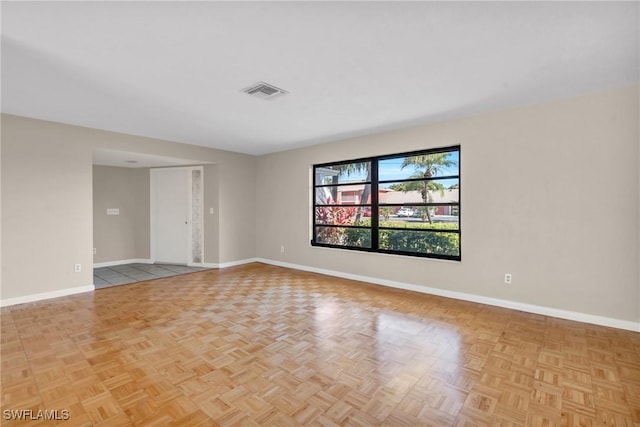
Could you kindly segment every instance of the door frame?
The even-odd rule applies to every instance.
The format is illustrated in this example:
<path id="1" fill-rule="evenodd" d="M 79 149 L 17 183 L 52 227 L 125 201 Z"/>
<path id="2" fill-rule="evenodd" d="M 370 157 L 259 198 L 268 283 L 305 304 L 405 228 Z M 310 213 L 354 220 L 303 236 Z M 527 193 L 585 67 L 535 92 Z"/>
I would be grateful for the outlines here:
<path id="1" fill-rule="evenodd" d="M 187 208 L 188 216 L 187 232 L 189 237 L 187 247 L 184 248 L 187 253 L 187 266 L 204 266 L 204 193 L 203 189 L 204 177 L 204 170 L 203 166 L 187 166 L 185 167 L 164 167 L 150 168 L 150 253 L 150 258 L 152 263 L 156 263 L 155 232 L 154 191 L 155 187 L 154 180 L 154 174 L 162 170 L 187 170 L 192 172 L 188 174 L 188 204 Z M 200 220 L 199 235 L 194 238 L 193 222 L 194 214 L 194 210 L 193 201 L 194 197 L 193 182 L 193 171 L 200 171 L 200 184 L 198 193 L 196 195 L 200 202 L 198 208 L 198 216 Z M 200 262 L 194 262 L 193 249 L 196 242 L 200 249 Z"/>

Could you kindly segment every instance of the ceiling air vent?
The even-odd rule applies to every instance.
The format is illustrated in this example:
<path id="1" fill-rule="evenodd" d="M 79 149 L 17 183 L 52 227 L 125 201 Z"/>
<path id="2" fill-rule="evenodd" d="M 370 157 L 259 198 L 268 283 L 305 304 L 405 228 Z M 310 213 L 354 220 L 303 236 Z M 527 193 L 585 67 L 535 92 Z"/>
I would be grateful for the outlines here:
<path id="1" fill-rule="evenodd" d="M 276 98 L 283 95 L 287 94 L 288 92 L 284 90 L 269 84 L 263 82 L 259 82 L 244 89 L 243 88 L 243 92 L 256 97 L 269 100 Z"/>

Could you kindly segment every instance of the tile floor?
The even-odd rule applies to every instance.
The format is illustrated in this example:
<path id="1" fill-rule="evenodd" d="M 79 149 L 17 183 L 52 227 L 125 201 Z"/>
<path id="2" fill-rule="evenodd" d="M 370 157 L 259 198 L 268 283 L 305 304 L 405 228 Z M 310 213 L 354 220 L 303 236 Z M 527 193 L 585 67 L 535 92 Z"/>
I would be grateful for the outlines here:
<path id="1" fill-rule="evenodd" d="M 190 267 L 183 265 L 159 264 L 148 264 L 135 263 L 108 267 L 94 268 L 94 284 L 96 289 L 98 289 L 154 279 L 207 270 L 209 268 L 195 267 Z"/>

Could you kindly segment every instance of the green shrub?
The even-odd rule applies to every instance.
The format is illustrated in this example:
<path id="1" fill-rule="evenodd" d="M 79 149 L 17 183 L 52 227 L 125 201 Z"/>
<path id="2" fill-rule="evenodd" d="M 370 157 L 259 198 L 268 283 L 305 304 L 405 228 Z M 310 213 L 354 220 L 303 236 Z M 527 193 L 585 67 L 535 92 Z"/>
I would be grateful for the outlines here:
<path id="1" fill-rule="evenodd" d="M 446 233 L 415 231 L 401 230 L 380 230 L 379 239 L 379 249 L 434 254 L 457 256 L 459 255 L 459 234 L 455 233 Z"/>
<path id="2" fill-rule="evenodd" d="M 367 248 L 371 248 L 371 229 L 345 228 L 344 231 L 344 239 L 345 245 L 350 246 Z"/>
<path id="3" fill-rule="evenodd" d="M 397 222 L 380 221 L 379 226 L 393 228 L 379 230 L 379 249 L 394 251 L 458 256 L 460 252 L 460 241 L 458 233 L 451 233 L 424 231 L 422 230 L 454 230 L 458 228 L 458 223 L 421 223 L 415 222 L 402 224 Z M 371 248 L 371 228 L 332 228 L 325 231 L 333 235 L 324 236 L 323 242 L 353 247 Z M 369 227 L 371 223 L 370 219 L 361 219 L 358 225 Z"/>

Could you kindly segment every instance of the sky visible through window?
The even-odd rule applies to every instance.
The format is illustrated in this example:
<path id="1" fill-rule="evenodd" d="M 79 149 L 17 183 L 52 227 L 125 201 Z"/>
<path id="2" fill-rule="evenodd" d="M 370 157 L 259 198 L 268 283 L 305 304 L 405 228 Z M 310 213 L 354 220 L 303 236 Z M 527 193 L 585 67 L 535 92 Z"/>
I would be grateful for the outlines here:
<path id="1" fill-rule="evenodd" d="M 403 170 L 402 165 L 405 157 L 400 157 L 396 158 L 386 159 L 379 160 L 379 174 L 380 180 L 402 180 L 407 178 L 416 171 L 420 171 L 421 167 L 416 167 L 412 165 L 406 166 Z M 450 151 L 447 159 L 455 162 L 454 165 L 447 167 L 440 167 L 440 171 L 436 176 L 459 175 L 459 151 Z M 367 173 L 366 169 L 348 174 L 343 171 L 338 177 L 338 182 L 360 182 L 366 180 Z M 447 180 L 438 180 L 445 188 L 449 188 L 453 185 L 458 184 L 458 179 L 449 179 Z M 379 187 L 386 188 L 394 183 L 388 183 L 382 184 Z"/>

